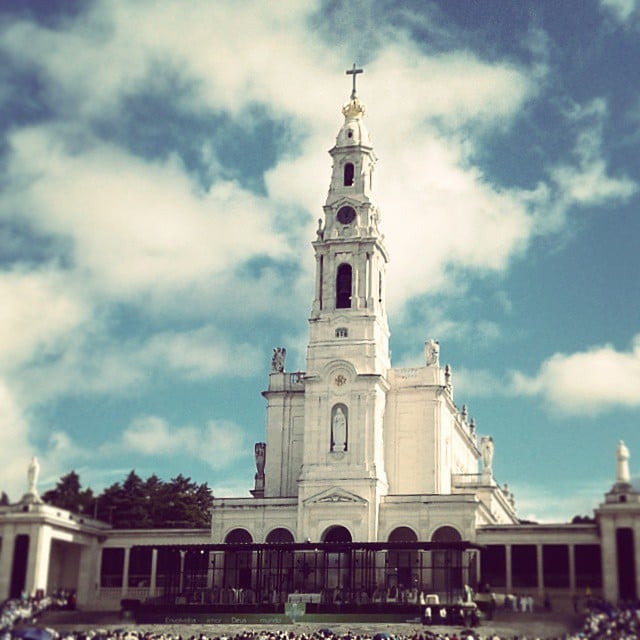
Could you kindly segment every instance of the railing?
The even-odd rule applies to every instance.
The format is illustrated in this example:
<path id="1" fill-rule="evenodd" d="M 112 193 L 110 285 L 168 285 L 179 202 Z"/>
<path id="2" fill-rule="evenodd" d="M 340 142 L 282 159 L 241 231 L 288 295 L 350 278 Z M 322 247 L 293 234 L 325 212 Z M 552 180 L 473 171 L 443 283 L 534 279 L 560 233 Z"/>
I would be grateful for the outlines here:
<path id="1" fill-rule="evenodd" d="M 465 474 L 452 474 L 452 484 L 455 486 L 463 486 L 480 485 L 485 484 L 483 481 L 483 474 L 477 473 L 469 473 Z"/>

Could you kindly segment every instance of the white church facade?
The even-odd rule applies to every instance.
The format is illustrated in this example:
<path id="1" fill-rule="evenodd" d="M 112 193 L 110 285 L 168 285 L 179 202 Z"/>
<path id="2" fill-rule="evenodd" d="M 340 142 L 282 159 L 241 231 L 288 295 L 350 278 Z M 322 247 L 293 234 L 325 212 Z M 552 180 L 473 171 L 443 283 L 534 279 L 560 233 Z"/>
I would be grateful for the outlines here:
<path id="1" fill-rule="evenodd" d="M 106 524 L 41 503 L 32 473 L 27 493 L 19 503 L 0 508 L 0 599 L 62 588 L 76 590 L 78 606 L 87 609 L 115 609 L 124 598 L 163 606 L 226 607 L 271 607 L 274 612 L 300 597 L 313 606 L 348 604 L 366 613 L 371 606 L 421 605 L 426 596 L 444 601 L 465 597 L 466 585 L 477 591 L 548 596 L 567 607 L 575 596 L 591 594 L 613 600 L 637 598 L 640 593 L 640 493 L 631 487 L 626 446 L 618 445 L 616 482 L 588 524 L 526 525 L 517 518 L 514 496 L 493 478 L 494 439 L 478 433 L 465 408 L 455 404 L 451 367 L 441 365 L 437 340 L 426 340 L 422 367 L 397 369 L 391 366 L 386 301 L 386 270 L 389 257 L 384 241 L 382 216 L 374 195 L 375 154 L 365 122 L 365 108 L 356 95 L 354 64 L 352 97 L 343 108 L 344 120 L 331 153 L 332 167 L 328 194 L 313 244 L 316 269 L 305 371 L 287 372 L 285 348 L 274 349 L 266 397 L 266 441 L 255 444 L 256 472 L 252 496 L 214 499 L 210 530 L 115 530 Z"/>
<path id="2" fill-rule="evenodd" d="M 233 528 L 244 527 L 254 541 L 265 540 L 264 522 L 277 521 L 298 541 L 322 540 L 332 527 L 341 526 L 352 541 L 373 542 L 386 541 L 399 526 L 414 531 L 416 540 L 431 540 L 441 526 L 461 540 L 474 540 L 478 526 L 518 523 L 511 494 L 497 486 L 492 474 L 493 440 L 489 437 L 479 437 L 465 410 L 454 405 L 451 368 L 440 364 L 438 342 L 426 341 L 423 367 L 399 370 L 391 368 L 386 303 L 386 269 L 389 258 L 382 231 L 382 217 L 374 196 L 374 171 L 376 159 L 364 118 L 365 108 L 354 93 L 343 109 L 344 121 L 330 154 L 333 161 L 329 190 L 313 247 L 316 267 L 315 288 L 309 325 L 306 371 L 287 373 L 284 366 L 285 349 L 275 349 L 268 388 L 266 442 L 256 445 L 257 470 L 254 498 L 215 501 L 213 515 L 213 539 L 221 543 Z"/>

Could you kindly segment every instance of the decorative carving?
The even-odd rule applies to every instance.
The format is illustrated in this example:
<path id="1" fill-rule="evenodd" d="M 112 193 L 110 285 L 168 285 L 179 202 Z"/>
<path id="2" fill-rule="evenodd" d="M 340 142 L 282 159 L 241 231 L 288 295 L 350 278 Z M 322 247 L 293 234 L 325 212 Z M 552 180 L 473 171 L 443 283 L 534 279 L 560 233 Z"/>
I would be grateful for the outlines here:
<path id="1" fill-rule="evenodd" d="M 346 408 L 343 408 L 343 405 L 336 405 L 333 410 L 331 426 L 331 451 L 336 452 L 342 452 L 347 450 L 347 421 Z"/>
<path id="2" fill-rule="evenodd" d="M 332 494 L 321 498 L 316 502 L 321 503 L 355 503 L 359 501 L 347 495 L 343 494 Z"/>
<path id="3" fill-rule="evenodd" d="M 366 504 L 367 500 L 356 494 L 337 487 L 333 487 L 306 499 L 304 503 L 311 504 L 349 504 L 353 505 L 358 504 Z"/>
<path id="4" fill-rule="evenodd" d="M 286 348 L 282 347 L 278 347 L 273 349 L 272 361 L 271 363 L 272 369 L 272 373 L 283 373 L 285 370 L 285 366 Z"/>
<path id="5" fill-rule="evenodd" d="M 439 341 L 432 339 L 430 339 L 425 342 L 425 356 L 426 366 L 439 366 Z"/>
<path id="6" fill-rule="evenodd" d="M 346 377 L 342 374 L 338 374 L 335 378 L 334 382 L 336 386 L 340 387 L 344 385 L 347 381 Z"/>

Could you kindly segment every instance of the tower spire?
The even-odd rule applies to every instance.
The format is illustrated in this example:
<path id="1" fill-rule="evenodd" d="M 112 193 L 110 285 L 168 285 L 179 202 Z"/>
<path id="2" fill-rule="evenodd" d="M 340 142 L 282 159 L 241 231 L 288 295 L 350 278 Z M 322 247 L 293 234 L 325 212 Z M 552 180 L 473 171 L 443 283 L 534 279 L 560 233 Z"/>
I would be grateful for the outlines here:
<path id="1" fill-rule="evenodd" d="M 352 68 L 345 71 L 345 73 L 352 76 L 352 90 L 350 98 L 352 100 L 356 99 L 357 95 L 356 90 L 356 80 L 357 74 L 363 73 L 363 68 L 357 68 L 356 62 L 354 63 Z"/>

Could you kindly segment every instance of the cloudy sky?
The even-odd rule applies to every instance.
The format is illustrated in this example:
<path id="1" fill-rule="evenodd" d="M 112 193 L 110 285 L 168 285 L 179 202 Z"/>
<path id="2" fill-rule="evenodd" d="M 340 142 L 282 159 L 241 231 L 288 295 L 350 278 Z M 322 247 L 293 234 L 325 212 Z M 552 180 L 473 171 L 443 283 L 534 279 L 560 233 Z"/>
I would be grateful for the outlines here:
<path id="1" fill-rule="evenodd" d="M 425 338 L 440 339 L 442 360 L 453 365 L 456 404 L 467 404 L 480 433 L 494 436 L 496 478 L 514 489 L 520 517 L 559 521 L 591 512 L 615 478 L 615 446 L 620 438 L 630 446 L 632 472 L 640 472 L 640 89 L 640 1 L 632 0 L 526 2 L 326 1 L 237 2 L 15 0 L 0 5 L 0 483 L 14 501 L 25 491 L 28 458 L 40 457 L 42 491 L 73 468 L 84 484 L 98 490 L 135 469 L 143 478 L 155 472 L 166 480 L 180 473 L 210 484 L 216 495 L 247 495 L 254 474 L 253 443 L 264 438 L 264 390 L 273 346 L 287 346 L 287 370 L 304 370 L 308 315 L 312 299 L 312 240 L 329 184 L 330 156 L 351 86 L 345 71 L 354 61 L 366 69 L 358 84 L 379 161 L 375 179 L 390 258 L 388 289 L 394 366 L 420 365 Z"/>

